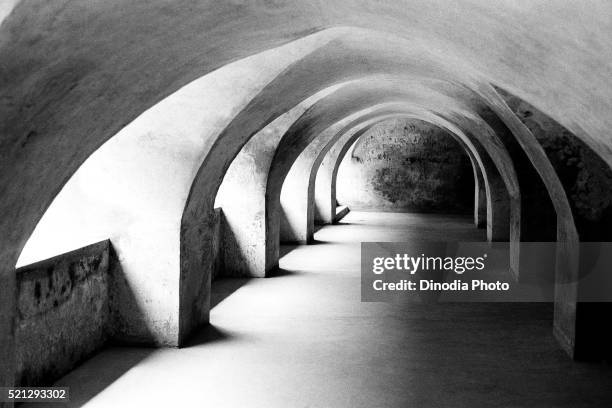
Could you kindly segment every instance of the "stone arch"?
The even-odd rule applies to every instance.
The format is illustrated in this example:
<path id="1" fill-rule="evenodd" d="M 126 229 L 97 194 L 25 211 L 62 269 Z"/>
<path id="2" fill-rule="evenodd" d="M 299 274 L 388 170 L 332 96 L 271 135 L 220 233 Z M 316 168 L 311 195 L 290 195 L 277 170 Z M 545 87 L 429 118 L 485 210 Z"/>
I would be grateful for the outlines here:
<path id="1" fill-rule="evenodd" d="M 533 163 L 543 180 L 554 205 L 557 216 L 557 243 L 555 277 L 557 284 L 555 290 L 555 304 L 554 333 L 564 349 L 573 356 L 576 343 L 576 329 L 575 325 L 578 290 L 579 259 L 580 255 L 578 233 L 566 193 L 555 171 L 541 146 L 530 131 L 513 113 L 493 87 L 482 85 L 479 91 L 498 115 L 511 130 Z"/>
<path id="2" fill-rule="evenodd" d="M 490 129 L 486 133 L 486 124 L 482 123 L 476 130 L 480 133 L 489 135 L 482 139 L 487 146 L 491 155 L 499 160 L 503 160 L 504 165 L 500 166 L 500 171 L 503 177 L 507 177 L 505 182 L 511 193 L 515 197 L 513 201 L 514 205 L 506 208 L 502 211 L 498 211 L 496 214 L 505 213 L 507 218 L 505 224 L 510 224 L 507 219 L 511 219 L 510 214 L 512 207 L 515 210 L 511 212 L 515 218 L 520 218 L 520 213 L 517 206 L 520 206 L 520 202 L 515 198 L 519 197 L 518 185 L 513 176 L 513 171 L 512 164 L 509 160 L 508 156 L 504 154 L 504 150 L 500 143 L 491 143 L 491 140 L 496 140 L 494 135 Z M 271 232 L 267 247 L 269 251 L 267 257 L 273 261 L 267 263 L 267 268 L 273 268 L 278 259 L 278 241 L 274 239 L 274 230 L 280 226 L 274 224 L 275 220 L 271 220 L 269 229 Z M 322 131 L 326 127 L 317 121 L 312 127 L 309 125 L 310 119 L 306 118 L 300 118 L 305 124 L 294 124 L 295 129 L 290 129 L 288 133 L 302 134 L 308 131 L 311 139 L 316 136 L 311 134 Z M 292 162 L 288 164 L 285 161 L 278 172 L 280 181 L 269 182 L 268 186 L 269 202 L 277 206 L 280 204 L 276 201 L 276 192 L 272 193 L 269 187 L 274 187 L 278 191 L 283 180 L 283 176 L 291 166 Z M 511 241 L 518 242 L 518 224 L 514 222 L 513 229 L 505 226 L 505 232 L 501 231 L 500 236 L 489 236 L 493 240 L 500 239 L 502 234 L 509 234 L 509 230 L 512 231 L 512 236 Z M 288 149 L 295 149 L 299 155 L 300 150 L 296 146 L 295 142 L 287 142 Z M 321 112 L 329 112 L 331 107 L 337 104 L 330 104 L 330 107 L 320 108 Z M 341 114 L 333 117 L 337 120 L 347 115 Z M 282 155 L 280 148 L 277 152 L 277 156 L 282 157 L 290 157 Z M 330 125 L 334 120 L 327 119 Z M 500 186 L 500 193 L 505 188 Z M 297 158 L 295 151 L 291 154 Z M 455 131 L 455 133 L 463 134 L 463 132 L 459 132 Z M 272 172 L 270 178 L 274 180 Z M 493 223 L 490 224 L 492 232 Z M 495 225 L 503 223 L 496 222 Z M 507 241 L 508 236 L 504 237 Z M 275 212 L 271 209 L 270 212 Z M 475 127 L 469 126 L 473 129 Z"/>
<path id="3" fill-rule="evenodd" d="M 240 164 L 233 162 L 230 169 L 233 173 L 228 176 L 232 179 L 228 180 L 226 175 L 218 195 L 226 194 L 229 199 L 219 201 L 219 195 L 215 205 L 222 205 L 224 216 L 234 217 L 232 225 L 224 224 L 223 229 L 233 229 L 227 234 L 231 234 L 230 242 L 234 241 L 233 236 L 241 234 L 240 243 L 231 243 L 223 242 L 225 247 L 222 257 L 224 276 L 265 276 L 265 269 L 262 265 L 262 254 L 265 241 L 265 230 L 262 226 L 261 218 L 264 211 L 263 203 L 264 198 L 259 186 L 267 178 L 269 162 L 274 151 L 267 147 L 274 148 L 280 139 L 282 133 L 296 117 L 298 113 L 303 112 L 310 103 L 304 103 L 279 118 L 269 125 L 248 142 L 235 160 L 242 160 L 249 165 L 249 174 L 245 175 L 239 172 Z M 242 205 L 246 193 L 249 198 L 249 206 Z M 257 163 L 257 170 L 252 168 L 252 163 Z M 233 191 L 225 191 L 228 187 Z M 233 170 L 234 165 L 239 166 Z"/>
<path id="4" fill-rule="evenodd" d="M 589 268 L 584 266 L 592 256 L 584 246 L 591 246 L 593 242 L 609 242 L 611 236 L 610 219 L 612 196 L 608 194 L 612 187 L 612 171 L 603 161 L 599 155 L 566 128 L 542 112 L 534 106 L 502 89 L 496 88 L 498 95 L 539 142 L 551 163 L 567 197 L 577 234 L 581 243 L 590 243 L 579 245 L 580 252 L 574 255 L 579 261 L 579 269 L 564 269 L 567 274 L 560 277 L 570 284 L 561 289 L 566 297 L 558 296 L 555 313 L 555 334 L 568 353 L 577 359 L 586 360 L 610 359 L 609 344 L 612 338 L 612 332 L 607 325 L 600 324 L 611 314 L 610 304 L 603 302 L 580 302 L 580 293 L 583 292 L 582 282 L 576 282 L 576 277 L 582 277 L 589 272 Z M 560 254 L 565 257 L 571 254 Z"/>
<path id="5" fill-rule="evenodd" d="M 521 96 L 541 106 L 577 134 L 610 165 L 612 161 L 612 150 L 607 137 L 610 126 L 609 76 L 592 76 L 588 67 L 609 64 L 608 54 L 597 52 L 610 36 L 602 19 L 610 14 L 608 4 L 576 12 L 578 5 L 563 5 L 558 12 L 525 21 L 521 9 L 508 6 L 467 4 L 463 13 L 444 12 L 443 3 L 429 2 L 404 3 L 388 2 L 375 12 L 360 1 L 344 1 L 338 4 L 305 5 L 297 1 L 281 5 L 250 4 L 246 6 L 230 3 L 213 10 L 205 5 L 178 6 L 170 13 L 155 0 L 145 5 L 137 3 L 122 6 L 120 11 L 103 3 L 87 7 L 53 5 L 37 8 L 30 2 L 19 2 L 2 21 L 0 59 L 7 62 L 2 68 L 11 82 L 2 84 L 3 113 L 3 152 L 1 184 L 4 198 L 0 211 L 7 218 L 2 223 L 2 273 L 1 333 L 11 333 L 15 261 L 32 230 L 62 185 L 89 154 L 144 110 L 189 81 L 237 59 L 330 26 L 361 26 L 397 34 L 440 51 L 449 65 L 456 63 L 466 72 L 481 75 L 489 82 L 503 85 L 511 83 Z M 522 32 L 534 33 L 515 41 L 521 49 L 509 58 L 503 45 L 510 27 L 523 27 Z M 1 367 L 11 367 L 10 355 L 12 348 L 10 334 L 0 338 Z M 547 48 L 531 38 L 555 38 Z M 473 19 L 484 22 L 478 30 L 460 29 L 472 26 Z M 115 41 L 101 41 L 99 32 L 109 33 Z M 568 60 L 573 62 L 574 70 L 561 69 Z M 517 67 L 524 67 L 529 76 L 517 75 Z M 211 27 L 212 34 L 207 30 L 192 31 L 192 27 Z M 141 41 L 126 42 L 122 39 L 134 37 Z M 558 23 L 569 15 L 566 24 Z M 598 45 L 584 48 L 585 43 Z M 134 19 L 145 14 L 147 19 Z M 50 56 L 48 49 L 57 50 Z"/>
<path id="6" fill-rule="evenodd" d="M 342 159 L 355 142 L 374 125 L 372 125 L 354 132 L 350 131 L 342 134 L 337 142 L 326 151 L 322 151 L 317 159 L 319 165 L 315 175 L 315 180 L 314 203 L 316 221 L 322 224 L 331 224 L 335 222 L 336 218 L 337 201 L 336 196 L 336 184 L 338 168 Z M 486 225 L 486 195 L 483 177 L 479 166 L 471 151 L 464 148 L 470 160 L 474 174 L 475 191 L 474 200 L 474 221 L 476 226 L 479 227 Z"/>
<path id="7" fill-rule="evenodd" d="M 219 262 L 221 275 L 234 277 L 238 276 L 259 277 L 265 276 L 265 187 L 272 160 L 278 144 L 290 125 L 309 107 L 315 102 L 339 87 L 347 85 L 341 84 L 337 87 L 331 87 L 309 98 L 276 119 L 250 139 L 235 158 L 225 174 L 215 200 L 215 207 L 222 211 L 222 218 Z M 244 197 L 248 197 L 249 205 L 244 205 Z"/>
<path id="8" fill-rule="evenodd" d="M 490 128 L 482 121 L 476 125 L 468 121 L 461 120 L 462 128 L 466 128 L 470 133 L 477 140 L 483 143 L 483 147 L 479 147 L 474 157 L 478 162 L 483 175 L 487 205 L 487 233 L 489 240 L 501 239 L 510 241 L 510 255 L 511 267 L 515 274 L 518 269 L 520 230 L 520 193 L 511 160 Z M 417 108 L 412 110 L 415 114 L 415 118 L 427 121 L 445 129 L 452 134 L 458 135 L 465 140 L 469 140 L 465 133 L 449 120 L 436 113 Z M 338 161 L 334 167 L 334 178 L 337 174 L 337 170 L 340 162 Z M 493 226 L 502 226 L 502 231 L 493 230 Z M 487 172 L 495 177 L 487 176 Z"/>
<path id="9" fill-rule="evenodd" d="M 322 149 L 317 153 L 310 170 L 308 186 L 308 211 L 312 213 L 311 218 L 315 218 L 316 212 L 322 210 L 318 206 L 326 206 L 323 211 L 327 213 L 327 223 L 333 223 L 335 217 L 336 203 L 335 189 L 336 175 L 332 180 L 332 174 L 335 167 L 337 172 L 337 167 L 345 154 L 338 154 L 345 151 L 362 135 L 374 126 L 393 117 L 385 117 L 379 116 L 377 121 L 362 128 L 354 127 L 345 131 L 344 129 Z M 474 179 L 475 200 L 473 205 L 478 205 L 479 181 L 478 176 L 482 172 L 474 155 L 475 149 L 473 145 L 468 146 L 465 141 L 455 134 L 449 133 L 452 138 L 458 142 L 470 161 L 472 168 Z M 326 174 L 322 164 L 329 154 L 332 158 Z M 405 112 L 395 116 L 395 118 L 416 119 Z M 483 184 L 481 191 L 485 191 Z M 321 175 L 324 181 L 319 179 Z M 485 181 L 481 179 L 480 184 Z M 484 209 L 486 212 L 486 201 Z M 476 214 L 479 209 L 475 209 Z"/>
<path id="10" fill-rule="evenodd" d="M 40 221 L 21 255 L 22 264 L 50 257 L 110 238 L 123 272 L 116 275 L 112 308 L 117 341 L 176 346 L 179 342 L 179 320 L 180 220 L 193 178 L 206 151 L 207 141 L 214 138 L 240 108 L 297 56 L 308 53 L 313 43 L 290 44 L 288 48 L 274 49 L 236 62 L 190 83 L 142 114 L 93 153 L 64 186 Z M 209 232 L 214 235 L 214 227 Z"/>

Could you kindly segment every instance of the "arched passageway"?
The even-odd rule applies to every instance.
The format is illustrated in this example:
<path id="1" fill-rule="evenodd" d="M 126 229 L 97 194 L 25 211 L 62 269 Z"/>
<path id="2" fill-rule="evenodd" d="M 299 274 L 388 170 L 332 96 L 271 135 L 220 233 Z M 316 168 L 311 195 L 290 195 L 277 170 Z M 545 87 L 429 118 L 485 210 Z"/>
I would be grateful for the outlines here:
<path id="1" fill-rule="evenodd" d="M 575 394 L 586 389 L 597 401 L 608 401 L 607 380 L 596 367 L 582 366 L 564 370 L 568 362 L 561 350 L 550 352 L 553 309 L 551 304 L 497 303 L 432 303 L 409 297 L 398 303 L 360 303 L 360 246 L 363 241 L 409 242 L 423 240 L 487 241 L 486 231 L 473 224 L 473 172 L 469 155 L 460 142 L 443 129 L 410 117 L 392 115 L 366 127 L 339 159 L 339 198 L 343 191 L 364 191 L 372 179 L 356 178 L 346 168 L 351 165 L 373 170 L 383 162 L 391 174 L 378 199 L 391 190 L 411 197 L 413 203 L 423 205 L 422 196 L 428 197 L 436 212 L 413 212 L 415 208 L 377 206 L 352 211 L 334 225 L 325 225 L 314 233 L 315 245 L 280 245 L 280 267 L 266 279 L 224 278 L 222 273 L 212 284 L 211 326 L 199 331 L 182 350 L 113 349 L 98 355 L 98 361 L 113 362 L 117 374 L 127 367 L 135 366 L 99 395 L 92 384 L 79 380 L 95 374 L 98 367 L 93 359 L 61 380 L 82 398 L 98 405 L 121 404 L 120 399 L 136 398 L 146 404 L 188 404 L 196 397 L 183 389 L 185 384 L 198 384 L 198 393 L 206 392 L 212 405 L 282 406 L 295 398 L 294 388 L 307 386 L 315 391 L 302 391 L 300 399 L 313 405 L 366 406 L 381 395 L 393 395 L 384 402 L 390 406 L 420 403 L 427 405 L 467 404 L 490 397 L 490 388 L 501 381 L 509 381 L 497 397 L 516 405 L 527 404 L 543 391 L 558 401 L 572 401 Z M 469 205 L 458 212 L 446 196 L 460 194 Z M 527 376 L 522 368 L 532 364 L 535 357 L 547 367 Z M 469 354 L 474 367 L 468 376 L 456 376 L 457 371 L 465 369 L 465 353 Z M 349 398 L 336 390 L 357 388 L 367 382 L 365 390 Z M 404 381 L 430 371 L 438 372 L 431 381 Z M 435 392 L 440 382 L 453 379 L 453 392 Z M 176 379 L 169 385 L 162 373 L 175 372 Z M 400 382 L 381 377 L 381 372 L 391 372 Z M 449 178 L 447 171 L 469 183 L 459 183 Z M 500 370 L 489 362 L 500 361 L 507 370 Z M 404 182 L 415 175 L 411 188 Z M 181 352 L 189 352 L 189 359 L 181 358 Z M 235 390 L 236 382 L 242 384 L 240 393 Z M 479 378 L 479 386 L 473 386 L 473 378 Z M 376 350 L 374 362 L 370 350 Z M 508 341 L 516 345 L 508 349 Z M 479 332 L 478 341 L 472 335 Z"/>
<path id="2" fill-rule="evenodd" d="M 503 272 L 512 283 L 526 284 L 538 278 L 538 263 L 547 267 L 553 305 L 504 307 L 466 305 L 447 311 L 447 327 L 475 312 L 486 324 L 470 326 L 481 334 L 498 327 L 493 314 L 533 329 L 505 334 L 528 337 L 537 346 L 521 348 L 521 365 L 543 350 L 563 350 L 575 360 L 610 360 L 609 302 L 587 296 L 593 287 L 612 293 L 609 276 L 600 275 L 588 287 L 594 243 L 604 257 L 612 222 L 611 74 L 609 7 L 608 3 L 538 2 L 517 5 L 498 2 L 463 1 L 451 8 L 442 0 L 300 2 L 130 2 L 64 2 L 53 4 L 14 0 L 0 8 L 0 386 L 50 384 L 108 345 L 183 347 L 194 334 L 224 342 L 214 360 L 225 367 L 224 353 L 244 352 L 230 344 L 241 336 L 254 348 L 248 333 L 281 333 L 310 306 L 306 316 L 321 320 L 303 328 L 342 339 L 343 331 L 327 323 L 340 316 L 346 333 L 363 339 L 329 373 L 352 372 L 351 356 L 382 344 L 368 335 L 372 328 L 382 331 L 390 348 L 411 343 L 432 370 L 439 363 L 415 337 L 405 338 L 409 330 L 430 330 L 423 338 L 436 339 L 437 329 L 420 323 L 394 321 L 408 311 L 426 319 L 425 310 L 409 302 L 386 307 L 356 301 L 354 283 L 359 271 L 352 258 L 360 241 L 483 241 L 492 249 L 505 248 Z M 566 404 L 572 391 L 586 386 L 599 403 L 606 398 L 604 379 L 585 367 L 580 380 L 571 385 L 561 359 L 550 357 L 546 379 L 568 385 L 558 400 Z M 373 406 L 372 401 L 343 399 L 326 387 L 341 387 L 341 382 L 322 383 L 310 375 L 307 355 L 297 352 L 303 380 L 323 389 L 321 405 Z M 305 343 L 319 353 L 340 352 L 331 342 Z M 243 323 L 238 312 L 250 308 L 257 327 Z M 277 349 L 289 355 L 300 339 L 292 337 Z M 431 394 L 432 384 L 411 390 L 417 400 Z M 266 347 L 257 350 L 281 367 L 277 380 L 286 368 Z M 374 394 L 394 389 L 371 378 Z M 483 352 L 489 362 L 501 351 L 492 347 Z M 282 390 L 272 397 L 295 405 Z M 480 375 L 500 379 L 497 370 L 483 370 Z M 394 366 L 407 379 L 414 374 L 406 367 Z M 287 324 L 282 330 L 269 323 L 277 317 Z M 293 282 L 305 285 L 310 305 Z M 361 326 L 351 327 L 350 320 L 365 315 Z M 527 404 L 504 393 L 510 405 Z M 391 404 L 408 404 L 401 392 Z M 356 387 L 360 378 L 348 375 L 346 382 Z M 393 316 L 388 326 L 374 320 Z M 223 387 L 223 376 L 208 385 Z M 208 345 L 198 358 L 208 359 Z M 557 339 L 546 344 L 545 332 Z M 466 331 L 455 328 L 456 340 Z"/>

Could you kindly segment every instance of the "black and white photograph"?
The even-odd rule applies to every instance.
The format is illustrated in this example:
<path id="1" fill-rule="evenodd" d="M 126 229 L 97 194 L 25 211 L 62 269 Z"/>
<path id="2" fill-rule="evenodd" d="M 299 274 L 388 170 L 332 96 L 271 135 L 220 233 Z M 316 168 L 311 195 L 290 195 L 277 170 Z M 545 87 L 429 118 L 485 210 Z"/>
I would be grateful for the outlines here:
<path id="1" fill-rule="evenodd" d="M 612 408 L 612 0 L 0 0 L 0 408 L 193 408 Z"/>

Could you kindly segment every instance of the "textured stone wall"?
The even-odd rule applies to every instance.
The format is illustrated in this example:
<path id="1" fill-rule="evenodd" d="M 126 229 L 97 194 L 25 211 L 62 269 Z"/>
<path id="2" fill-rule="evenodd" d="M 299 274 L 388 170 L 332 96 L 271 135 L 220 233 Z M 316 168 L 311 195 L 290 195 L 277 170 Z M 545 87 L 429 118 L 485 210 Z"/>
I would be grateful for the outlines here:
<path id="1" fill-rule="evenodd" d="M 572 133 L 553 119 L 525 101 L 501 89 L 498 89 L 506 102 L 518 117 L 530 130 L 542 146 L 562 183 L 568 198 L 581 241 L 609 241 L 612 236 L 612 182 L 612 171 L 598 154 Z"/>
<path id="2" fill-rule="evenodd" d="M 422 121 L 410 120 L 392 120 L 374 127 L 360 138 L 344 158 L 339 169 L 337 183 L 337 192 L 338 202 L 352 209 L 373 210 L 430 212 L 461 213 L 471 213 L 473 206 L 473 173 L 469 159 L 457 141 L 440 128 Z"/>
<path id="3" fill-rule="evenodd" d="M 108 338 L 109 312 L 109 277 L 110 241 L 103 241 L 66 254 L 17 269 L 17 315 L 15 328 L 16 332 L 16 383 L 23 386 L 41 386 L 49 383 L 65 374 L 104 345 Z"/>

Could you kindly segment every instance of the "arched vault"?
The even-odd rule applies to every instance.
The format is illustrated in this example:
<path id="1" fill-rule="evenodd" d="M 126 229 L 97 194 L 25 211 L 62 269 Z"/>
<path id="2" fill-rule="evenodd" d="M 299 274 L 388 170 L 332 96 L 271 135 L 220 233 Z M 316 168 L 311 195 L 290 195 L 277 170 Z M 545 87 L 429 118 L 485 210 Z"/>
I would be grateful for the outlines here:
<path id="1" fill-rule="evenodd" d="M 576 236 L 558 179 L 533 139 L 496 95 L 492 86 L 504 88 L 538 108 L 570 130 L 611 166 L 612 146 L 608 135 L 612 124 L 612 76 L 609 71 L 612 55 L 609 50 L 611 4 L 604 2 L 586 5 L 577 2 L 559 3 L 545 13 L 538 12 L 539 2 L 517 5 L 500 2 L 462 2 L 461 7 L 447 7 L 445 0 L 385 1 L 373 5 L 365 0 L 348 0 L 309 3 L 298 0 L 281 3 L 220 1 L 211 8 L 209 3 L 186 0 L 171 5 L 161 0 L 125 2 L 113 0 L 95 3 L 16 1 L 0 10 L 0 119 L 0 195 L 0 249 L 0 383 L 11 384 L 13 365 L 14 266 L 23 247 L 54 198 L 88 157 L 137 117 L 189 83 L 242 59 L 303 38 L 308 46 L 282 48 L 282 61 L 253 76 L 253 86 L 228 107 L 225 118 L 215 124 L 221 132 L 211 131 L 202 141 L 189 175 L 198 177 L 188 192 L 182 190 L 173 203 L 184 209 L 183 218 L 168 223 L 168 232 L 181 240 L 174 252 L 173 268 L 182 270 L 180 278 L 168 280 L 180 299 L 171 308 L 180 315 L 174 323 L 171 341 L 179 344 L 192 327 L 206 317 L 207 278 L 189 273 L 206 263 L 199 255 L 210 246 L 206 234 L 215 195 L 227 167 L 248 139 L 276 118 L 319 91 L 335 84 L 373 74 L 408 74 L 415 77 L 442 80 L 477 92 L 510 128 L 541 174 L 560 218 L 559 241 L 565 248 L 561 276 L 572 276 L 576 259 Z M 444 106 L 435 111 L 421 102 L 414 104 L 473 134 L 487 134 L 487 129 L 468 106 Z M 563 297 L 569 315 L 556 326 L 573 346 L 571 323 L 572 292 Z M 501 146 L 491 142 L 487 150 L 494 161 L 501 159 Z M 500 169 L 512 197 L 514 187 Z"/>

